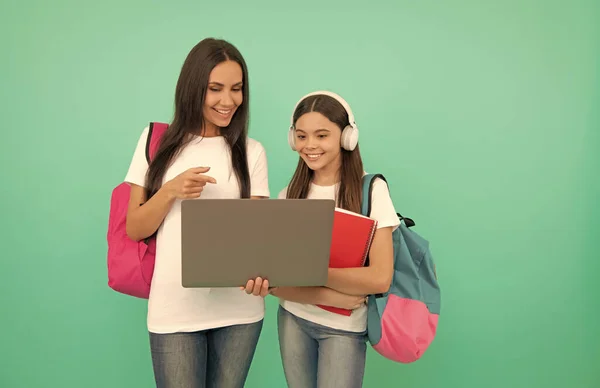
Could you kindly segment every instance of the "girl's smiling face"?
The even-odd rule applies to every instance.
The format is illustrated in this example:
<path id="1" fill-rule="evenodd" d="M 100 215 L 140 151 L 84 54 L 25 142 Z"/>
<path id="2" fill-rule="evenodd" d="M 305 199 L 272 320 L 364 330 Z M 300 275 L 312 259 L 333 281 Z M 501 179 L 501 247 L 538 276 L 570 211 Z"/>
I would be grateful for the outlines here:
<path id="1" fill-rule="evenodd" d="M 322 114 L 317 112 L 308 112 L 297 119 L 295 126 L 295 147 L 300 156 L 305 162 L 310 169 L 316 172 L 337 172 L 340 166 L 341 156 L 341 129 Z"/>

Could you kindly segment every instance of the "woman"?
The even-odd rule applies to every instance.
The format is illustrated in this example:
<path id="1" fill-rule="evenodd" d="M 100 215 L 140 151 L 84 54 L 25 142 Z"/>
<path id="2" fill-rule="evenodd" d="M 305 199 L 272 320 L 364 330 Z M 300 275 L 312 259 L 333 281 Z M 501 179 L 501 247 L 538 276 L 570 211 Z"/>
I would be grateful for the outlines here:
<path id="1" fill-rule="evenodd" d="M 247 136 L 248 116 L 248 74 L 245 60 L 234 46 L 224 40 L 204 39 L 193 48 L 184 62 L 176 87 L 174 117 L 160 143 L 160 147 L 149 166 L 145 158 L 147 127 L 141 134 L 125 180 L 132 185 L 126 228 L 130 238 L 140 240 L 157 233 L 156 261 L 149 299 L 147 319 L 156 387 L 243 387 L 263 324 L 264 300 L 240 293 L 239 288 L 215 289 L 183 288 L 181 284 L 180 200 L 194 198 L 269 198 L 266 155 L 262 144 Z M 262 283 L 256 294 L 266 296 L 268 283 Z"/>
<path id="2" fill-rule="evenodd" d="M 338 387 L 349 388 L 362 386 L 366 354 L 366 308 L 365 299 L 366 295 L 386 292 L 391 282 L 393 271 L 393 253 L 392 232 L 400 223 L 384 180 L 374 181 L 371 217 L 379 222 L 369 253 L 369 266 L 357 268 L 330 268 L 326 287 L 275 288 L 270 292 L 281 299 L 278 316 L 280 347 L 286 377 L 289 387 Z M 357 213 L 361 213 L 363 165 L 358 146 L 358 131 L 350 107 L 339 95 L 327 92 L 315 92 L 301 99 L 293 113 L 292 124 L 289 135 L 290 144 L 300 156 L 297 168 L 289 185 L 279 194 L 279 198 L 300 199 L 336 199 L 337 206 Z M 341 315 L 319 308 L 315 304 L 329 305 L 353 310 L 350 316 Z M 310 252 L 310 241 L 306 249 Z"/>

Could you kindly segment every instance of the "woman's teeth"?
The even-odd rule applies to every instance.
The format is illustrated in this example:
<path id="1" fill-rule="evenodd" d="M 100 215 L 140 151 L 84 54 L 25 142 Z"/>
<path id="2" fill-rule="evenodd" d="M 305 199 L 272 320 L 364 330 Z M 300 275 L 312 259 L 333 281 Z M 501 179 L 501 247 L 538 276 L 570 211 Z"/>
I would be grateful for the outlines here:
<path id="1" fill-rule="evenodd" d="M 306 154 L 309 159 L 310 160 L 314 160 L 312 161 L 319 159 L 322 154 Z"/>
<path id="2" fill-rule="evenodd" d="M 232 111 L 231 109 L 227 110 L 217 109 L 213 109 L 216 111 L 220 114 L 225 117 L 229 116 L 229 115 Z"/>

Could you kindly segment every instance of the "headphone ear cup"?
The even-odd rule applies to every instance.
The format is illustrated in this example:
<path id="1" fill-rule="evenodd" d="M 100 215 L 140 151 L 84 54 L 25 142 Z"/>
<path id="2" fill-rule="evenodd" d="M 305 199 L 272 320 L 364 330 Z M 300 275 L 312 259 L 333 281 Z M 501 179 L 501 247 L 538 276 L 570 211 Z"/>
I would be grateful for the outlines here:
<path id="1" fill-rule="evenodd" d="M 295 142 L 295 134 L 293 129 L 291 127 L 290 130 L 288 132 L 288 142 L 290 146 L 293 151 L 296 151 Z"/>
<path id="2" fill-rule="evenodd" d="M 358 129 L 352 126 L 348 125 L 344 129 L 342 133 L 341 140 L 341 145 L 345 150 L 352 151 L 354 150 L 358 142 Z"/>

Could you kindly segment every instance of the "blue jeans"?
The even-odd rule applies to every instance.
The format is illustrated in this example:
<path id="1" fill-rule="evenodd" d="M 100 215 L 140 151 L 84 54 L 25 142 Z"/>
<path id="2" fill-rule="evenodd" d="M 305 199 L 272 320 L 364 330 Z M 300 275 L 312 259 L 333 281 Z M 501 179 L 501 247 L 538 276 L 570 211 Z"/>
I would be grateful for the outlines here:
<path id="1" fill-rule="evenodd" d="M 157 388 L 219 388 L 223 387 L 232 388 L 243 388 L 252 361 L 263 324 L 262 320 L 256 323 L 241 325 L 237 325 L 196 332 L 164 334 L 150 333 L 150 343 L 154 373 Z"/>
<path id="2" fill-rule="evenodd" d="M 313 323 L 293 315 L 280 306 L 278 313 L 278 327 L 280 348 L 285 377 L 289 388 L 347 388 L 362 387 L 366 358 L 366 332 L 356 333 L 338 330 Z"/>

